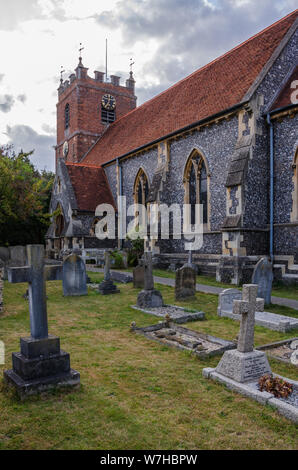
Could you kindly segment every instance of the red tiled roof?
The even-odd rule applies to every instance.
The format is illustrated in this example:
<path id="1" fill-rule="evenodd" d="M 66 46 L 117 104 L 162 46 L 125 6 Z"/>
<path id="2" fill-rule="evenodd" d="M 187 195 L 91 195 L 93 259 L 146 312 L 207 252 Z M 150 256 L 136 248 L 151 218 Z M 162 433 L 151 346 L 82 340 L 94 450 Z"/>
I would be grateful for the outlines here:
<path id="1" fill-rule="evenodd" d="M 291 104 L 296 104 L 291 102 L 291 96 L 295 90 L 297 90 L 297 85 L 292 88 L 291 85 L 294 81 L 298 81 L 298 66 L 296 66 L 296 67 L 291 75 L 291 76 L 282 90 L 275 101 L 271 108 L 272 111 L 282 107 L 284 107 Z M 297 97 L 297 92 L 294 93 Z"/>
<path id="2" fill-rule="evenodd" d="M 66 165 L 75 194 L 78 207 L 78 210 L 94 212 L 97 206 L 102 203 L 109 203 L 115 207 L 115 203 L 110 189 L 104 169 L 100 166 L 76 164 L 74 163 L 66 163 Z"/>
<path id="3" fill-rule="evenodd" d="M 125 154 L 188 125 L 229 108 L 241 101 L 295 20 L 298 14 L 298 10 L 295 11 L 238 46 L 195 72 L 113 123 L 89 152 L 84 159 L 84 163 L 94 163 L 99 165 Z"/>

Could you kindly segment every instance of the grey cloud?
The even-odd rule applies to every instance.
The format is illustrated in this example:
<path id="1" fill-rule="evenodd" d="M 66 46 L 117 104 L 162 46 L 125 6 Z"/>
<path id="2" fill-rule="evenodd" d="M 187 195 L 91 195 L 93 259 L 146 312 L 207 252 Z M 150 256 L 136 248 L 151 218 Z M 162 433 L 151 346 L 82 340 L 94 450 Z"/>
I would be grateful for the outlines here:
<path id="1" fill-rule="evenodd" d="M 34 152 L 30 159 L 37 168 L 41 170 L 45 168 L 48 170 L 54 171 L 55 163 L 55 152 L 53 148 L 55 144 L 55 135 L 47 135 L 39 134 L 29 126 L 23 125 L 16 125 L 14 126 L 7 126 L 6 130 L 6 134 L 10 139 L 9 143 L 14 145 L 15 152 L 19 152 L 21 150 L 28 152 L 34 149 Z"/>
<path id="2" fill-rule="evenodd" d="M 8 0 L 0 0 L 0 30 L 11 30 L 16 29 L 18 24 L 23 21 L 33 19 L 42 15 L 42 11 L 40 5 L 38 4 L 38 0 Z"/>
<path id="3" fill-rule="evenodd" d="M 4 95 L 0 95 L 0 111 L 6 113 L 8 113 L 12 108 L 14 104 L 14 99 L 13 95 L 5 94 Z"/>
<path id="4" fill-rule="evenodd" d="M 5 75 L 4 74 L 0 74 L 0 83 L 2 81 Z"/>
<path id="5" fill-rule="evenodd" d="M 282 0 L 278 1 L 266 0 L 250 0 L 238 4 L 233 0 L 206 1 L 202 0 L 155 0 L 146 1 L 133 0 L 120 0 L 114 10 L 104 12 L 96 17 L 96 21 L 101 25 L 120 29 L 122 33 L 123 43 L 131 48 L 137 42 L 152 38 L 157 40 L 159 46 L 152 60 L 144 65 L 141 75 L 146 78 L 149 73 L 159 80 L 160 85 L 141 89 L 140 102 L 145 96 L 152 97 L 156 88 L 164 89 L 232 48 L 288 13 L 295 9 L 296 0 Z M 139 89 L 136 82 L 137 95 L 139 95 Z"/>
<path id="6" fill-rule="evenodd" d="M 48 134 L 50 134 L 55 135 L 56 131 L 56 128 L 53 126 L 47 125 L 49 124 L 44 123 L 42 126 L 42 130 L 46 132 Z"/>
<path id="7" fill-rule="evenodd" d="M 66 18 L 65 12 L 61 4 L 61 0 L 50 0 L 51 6 L 51 12 L 46 16 L 42 7 L 42 2 L 35 0 L 0 0 L 0 30 L 5 30 L 9 31 L 17 29 L 19 24 L 25 21 L 37 19 L 46 19 L 53 18 L 59 21 L 65 21 L 70 18 Z"/>
<path id="8" fill-rule="evenodd" d="M 27 96 L 25 94 L 21 94 L 17 96 L 17 100 L 24 104 L 26 102 L 27 98 Z"/>

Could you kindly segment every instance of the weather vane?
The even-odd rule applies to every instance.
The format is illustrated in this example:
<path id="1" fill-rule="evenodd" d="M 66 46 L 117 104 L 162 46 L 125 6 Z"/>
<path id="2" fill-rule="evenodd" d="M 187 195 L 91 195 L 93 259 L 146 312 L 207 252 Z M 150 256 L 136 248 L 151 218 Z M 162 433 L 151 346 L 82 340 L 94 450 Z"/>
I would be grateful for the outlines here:
<path id="1" fill-rule="evenodd" d="M 81 57 L 81 53 L 84 48 L 83 46 L 82 48 L 82 44 L 80 41 L 79 55 L 79 59 L 83 58 Z"/>
<path id="2" fill-rule="evenodd" d="M 65 71 L 63 68 L 63 66 L 61 66 L 60 75 L 60 82 L 63 83 L 63 79 L 62 76 L 63 78 L 63 74 Z"/>
<path id="3" fill-rule="evenodd" d="M 130 58 L 130 62 L 131 60 L 130 65 L 130 71 L 132 74 L 132 66 L 136 63 L 131 61 L 134 59 Z"/>

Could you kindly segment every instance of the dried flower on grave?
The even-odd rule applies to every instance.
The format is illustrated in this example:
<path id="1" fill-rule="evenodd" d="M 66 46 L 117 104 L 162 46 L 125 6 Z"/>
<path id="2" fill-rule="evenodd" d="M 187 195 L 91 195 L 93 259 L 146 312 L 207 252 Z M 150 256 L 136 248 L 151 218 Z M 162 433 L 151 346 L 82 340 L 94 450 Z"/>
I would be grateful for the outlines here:
<path id="1" fill-rule="evenodd" d="M 273 394 L 277 398 L 287 398 L 293 391 L 293 385 L 286 381 L 278 377 L 275 377 L 271 374 L 266 374 L 260 378 L 258 382 L 260 391 L 266 391 Z"/>

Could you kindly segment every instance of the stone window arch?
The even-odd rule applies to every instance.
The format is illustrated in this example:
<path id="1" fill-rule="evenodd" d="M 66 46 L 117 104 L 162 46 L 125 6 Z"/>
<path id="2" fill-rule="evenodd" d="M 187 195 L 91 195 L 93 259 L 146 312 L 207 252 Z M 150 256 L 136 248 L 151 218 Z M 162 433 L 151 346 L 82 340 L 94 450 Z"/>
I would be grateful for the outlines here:
<path id="1" fill-rule="evenodd" d="M 296 149 L 292 166 L 293 170 L 293 185 L 292 200 L 292 204 L 291 221 L 293 222 L 297 222 L 298 220 L 298 146 Z"/>
<path id="2" fill-rule="evenodd" d="M 70 124 L 70 106 L 68 102 L 65 106 L 64 114 L 65 128 L 66 129 L 68 129 Z"/>
<path id="3" fill-rule="evenodd" d="M 55 218 L 55 236 L 57 237 L 61 237 L 64 229 L 65 224 L 64 219 L 63 212 L 61 206 L 59 205 L 57 209 L 58 211 L 58 212 Z"/>
<path id="4" fill-rule="evenodd" d="M 149 180 L 143 168 L 140 168 L 138 172 L 135 180 L 133 196 L 134 198 L 134 203 L 144 205 L 147 211 L 149 209 L 147 201 L 149 193 Z M 140 221 L 142 226 L 146 226 L 149 215 L 150 214 L 144 212 L 142 215 L 143 215 L 143 219 L 138 221 Z M 137 211 L 135 215 L 135 216 L 140 215 Z M 147 216 L 147 221 L 146 218 L 146 214 Z"/>
<path id="5" fill-rule="evenodd" d="M 134 188 L 134 202 L 137 204 L 141 204 L 146 206 L 147 208 L 147 200 L 149 192 L 149 181 L 147 176 L 145 172 L 141 167 L 137 174 L 135 181 Z"/>
<path id="6" fill-rule="evenodd" d="M 203 223 L 209 227 L 210 221 L 209 185 L 210 175 L 206 159 L 201 152 L 195 149 L 191 153 L 185 166 L 184 175 L 184 186 L 185 192 L 184 203 L 191 205 L 190 217 L 189 224 L 195 224 L 195 204 L 203 204 Z"/>

